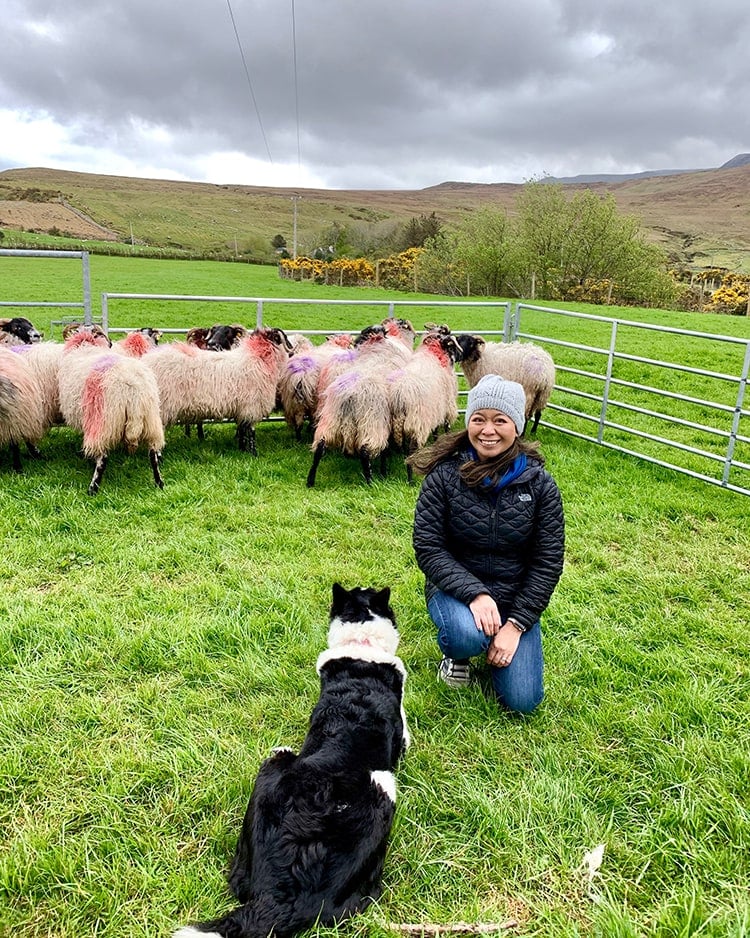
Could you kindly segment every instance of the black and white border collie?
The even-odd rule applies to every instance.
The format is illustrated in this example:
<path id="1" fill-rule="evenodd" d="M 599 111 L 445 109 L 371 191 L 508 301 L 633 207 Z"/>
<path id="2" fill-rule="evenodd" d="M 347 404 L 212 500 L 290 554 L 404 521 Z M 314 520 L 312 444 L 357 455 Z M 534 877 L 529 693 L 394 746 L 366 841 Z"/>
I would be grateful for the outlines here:
<path id="1" fill-rule="evenodd" d="M 316 661 L 322 689 L 299 754 L 282 747 L 262 763 L 252 791 L 229 876 L 230 889 L 242 905 L 221 918 L 177 930 L 173 938 L 205 938 L 207 934 L 224 938 L 286 938 L 317 924 L 332 925 L 367 907 L 381 892 L 381 876 L 397 798 L 394 769 L 410 741 L 402 702 L 406 675 L 402 660 L 395 655 L 399 639 L 389 589 L 355 588 L 349 591 L 334 583 L 327 646 Z"/>

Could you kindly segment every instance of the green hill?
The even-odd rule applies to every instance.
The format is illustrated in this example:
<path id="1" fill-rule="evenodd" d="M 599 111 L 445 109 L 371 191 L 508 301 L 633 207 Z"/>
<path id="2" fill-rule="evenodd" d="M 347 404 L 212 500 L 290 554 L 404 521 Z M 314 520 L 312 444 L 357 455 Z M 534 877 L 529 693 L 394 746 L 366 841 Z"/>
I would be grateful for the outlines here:
<path id="1" fill-rule="evenodd" d="M 334 226 L 367 231 L 373 238 L 420 215 L 434 213 L 447 224 L 480 207 L 494 207 L 512 212 L 520 185 L 449 182 L 421 190 L 348 190 L 294 189 L 170 181 L 91 174 L 36 168 L 0 171 L 0 228 L 7 232 L 20 231 L 69 235 L 73 238 L 117 242 L 136 248 L 140 245 L 193 252 L 220 252 L 273 261 L 272 237 L 280 233 L 292 247 L 295 199 L 296 195 L 298 253 L 311 252 Z M 611 192 L 622 211 L 639 217 L 650 237 L 668 250 L 674 262 L 697 268 L 719 266 L 750 273 L 750 164 L 737 167 L 589 184 L 566 184 L 565 188 Z"/>

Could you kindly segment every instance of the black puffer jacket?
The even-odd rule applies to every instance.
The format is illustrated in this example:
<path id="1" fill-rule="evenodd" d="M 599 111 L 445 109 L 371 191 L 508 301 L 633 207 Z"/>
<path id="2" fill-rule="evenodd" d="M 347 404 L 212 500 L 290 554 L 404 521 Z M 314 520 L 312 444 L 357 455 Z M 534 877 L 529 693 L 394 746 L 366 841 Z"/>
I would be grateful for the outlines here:
<path id="1" fill-rule="evenodd" d="M 504 488 L 494 491 L 481 487 L 469 487 L 460 479 L 459 466 L 468 457 L 464 454 L 452 457 L 436 466 L 424 479 L 417 503 L 413 533 L 413 544 L 418 565 L 426 577 L 427 601 L 438 588 L 468 605 L 479 593 L 489 593 L 506 613 L 528 627 L 537 621 L 546 607 L 562 573 L 564 548 L 564 519 L 561 495 L 552 477 L 534 457 L 529 457 L 525 470 Z"/>

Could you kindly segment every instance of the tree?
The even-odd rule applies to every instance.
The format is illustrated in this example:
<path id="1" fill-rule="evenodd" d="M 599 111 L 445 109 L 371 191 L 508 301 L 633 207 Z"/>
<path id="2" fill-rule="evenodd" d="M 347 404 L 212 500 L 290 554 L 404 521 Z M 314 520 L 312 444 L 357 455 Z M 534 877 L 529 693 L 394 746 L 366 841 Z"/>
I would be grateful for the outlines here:
<path id="1" fill-rule="evenodd" d="M 637 217 L 619 214 L 613 195 L 600 196 L 589 189 L 576 193 L 567 200 L 561 185 L 533 181 L 525 186 L 518 201 L 519 250 L 526 268 L 527 277 L 536 283 L 532 294 L 544 299 L 576 299 L 595 302 L 662 302 L 674 293 L 674 285 L 667 272 L 666 256 L 657 245 L 646 243 Z"/>
<path id="2" fill-rule="evenodd" d="M 520 295 L 522 265 L 519 257 L 518 244 L 506 213 L 490 209 L 480 209 L 467 216 L 457 231 L 455 255 L 454 260 L 465 269 L 467 277 L 467 293 L 500 296 L 512 294 Z"/>
<path id="3" fill-rule="evenodd" d="M 437 236 L 442 228 L 442 222 L 433 211 L 430 215 L 423 214 L 418 217 L 413 217 L 404 225 L 403 234 L 402 249 L 406 249 L 414 247 L 423 247 L 428 240 Z"/>
<path id="4" fill-rule="evenodd" d="M 285 237 L 281 234 L 276 234 L 271 241 L 272 246 L 275 250 L 284 249 L 287 247 L 287 242 Z"/>

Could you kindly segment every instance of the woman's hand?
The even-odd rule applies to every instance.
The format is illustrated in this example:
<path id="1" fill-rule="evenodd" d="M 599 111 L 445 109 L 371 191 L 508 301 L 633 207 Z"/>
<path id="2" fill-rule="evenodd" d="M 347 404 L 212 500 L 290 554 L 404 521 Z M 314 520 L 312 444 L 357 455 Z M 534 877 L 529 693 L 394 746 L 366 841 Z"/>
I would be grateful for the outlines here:
<path id="1" fill-rule="evenodd" d="M 490 665 L 497 667 L 507 667 L 510 663 L 516 651 L 522 634 L 512 625 L 506 624 L 497 631 L 493 639 L 487 652 L 487 660 Z"/>
<path id="2" fill-rule="evenodd" d="M 469 604 L 469 608 L 473 615 L 477 629 L 481 631 L 488 636 L 494 636 L 501 627 L 501 620 L 499 611 L 497 605 L 490 595 L 486 594 L 480 594 Z"/>

